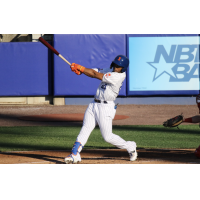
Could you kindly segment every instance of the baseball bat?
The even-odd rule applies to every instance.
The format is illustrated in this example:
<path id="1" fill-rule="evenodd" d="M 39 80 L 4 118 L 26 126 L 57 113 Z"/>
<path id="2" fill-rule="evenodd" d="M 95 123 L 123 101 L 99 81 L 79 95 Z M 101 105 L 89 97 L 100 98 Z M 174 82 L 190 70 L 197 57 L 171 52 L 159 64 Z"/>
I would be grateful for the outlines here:
<path id="1" fill-rule="evenodd" d="M 62 59 L 69 65 L 71 66 L 71 63 L 64 58 L 58 51 L 45 40 L 41 37 L 40 36 L 39 41 L 42 43 L 48 48 L 52 51 L 58 56 Z"/>

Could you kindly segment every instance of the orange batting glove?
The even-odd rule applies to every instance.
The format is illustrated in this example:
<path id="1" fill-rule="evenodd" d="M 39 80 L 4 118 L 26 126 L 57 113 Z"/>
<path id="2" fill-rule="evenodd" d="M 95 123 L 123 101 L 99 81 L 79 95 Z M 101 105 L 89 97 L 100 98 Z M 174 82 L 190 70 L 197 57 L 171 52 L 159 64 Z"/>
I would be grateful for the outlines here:
<path id="1" fill-rule="evenodd" d="M 80 72 L 84 72 L 85 69 L 86 68 L 78 64 L 74 63 L 72 63 L 71 67 L 75 67 L 75 69 L 79 70 Z M 71 69 L 72 69 L 73 68 L 71 68 Z"/>
<path id="2" fill-rule="evenodd" d="M 77 65 L 77 69 L 81 72 L 83 73 L 85 69 L 86 68 L 80 65 L 76 64 Z"/>
<path id="3" fill-rule="evenodd" d="M 78 75 L 81 75 L 83 73 L 77 69 L 78 64 L 72 63 L 70 67 L 72 71 Z"/>

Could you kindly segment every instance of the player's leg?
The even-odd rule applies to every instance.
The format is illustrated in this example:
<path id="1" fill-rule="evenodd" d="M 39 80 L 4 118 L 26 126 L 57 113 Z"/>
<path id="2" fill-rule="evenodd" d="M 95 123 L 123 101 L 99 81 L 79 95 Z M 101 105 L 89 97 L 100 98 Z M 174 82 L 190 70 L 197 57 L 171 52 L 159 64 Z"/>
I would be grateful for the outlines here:
<path id="1" fill-rule="evenodd" d="M 87 108 L 84 116 L 83 125 L 79 134 L 76 140 L 76 141 L 73 146 L 71 154 L 64 159 L 64 160 L 67 164 L 70 163 L 76 163 L 81 162 L 81 158 L 80 153 L 87 141 L 92 131 L 95 127 L 96 126 L 96 122 L 93 111 L 93 105 L 91 104 L 89 104 L 88 108 Z"/>
<path id="2" fill-rule="evenodd" d="M 83 125 L 79 134 L 76 141 L 80 142 L 82 145 L 83 147 L 86 144 L 89 137 L 91 133 L 97 124 L 93 110 L 93 107 L 94 103 L 91 103 L 89 107 L 87 109 L 85 113 L 83 121 Z"/>
<path id="3" fill-rule="evenodd" d="M 131 161 L 136 160 L 137 156 L 136 147 L 136 143 L 133 141 L 126 141 L 119 136 L 113 133 L 112 132 L 112 120 L 114 119 L 115 113 L 116 111 L 112 105 L 98 104 L 98 111 L 97 116 L 96 118 L 100 128 L 102 136 L 106 142 L 107 142 L 121 149 L 126 149 L 130 155 L 130 159 Z"/>

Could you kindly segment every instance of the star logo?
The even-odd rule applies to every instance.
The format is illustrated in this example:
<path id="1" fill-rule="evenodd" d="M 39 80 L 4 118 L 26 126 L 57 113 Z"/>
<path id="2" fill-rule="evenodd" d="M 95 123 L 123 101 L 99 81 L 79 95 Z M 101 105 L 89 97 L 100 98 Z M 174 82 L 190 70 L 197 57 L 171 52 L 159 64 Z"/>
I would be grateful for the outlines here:
<path id="1" fill-rule="evenodd" d="M 155 69 L 155 73 L 153 78 L 153 82 L 154 81 L 160 77 L 161 75 L 165 73 L 172 77 L 177 78 L 172 69 L 176 64 L 177 63 L 166 63 L 165 58 L 164 60 L 163 56 L 161 56 L 160 59 L 159 63 L 151 62 L 147 62 L 149 65 Z"/>

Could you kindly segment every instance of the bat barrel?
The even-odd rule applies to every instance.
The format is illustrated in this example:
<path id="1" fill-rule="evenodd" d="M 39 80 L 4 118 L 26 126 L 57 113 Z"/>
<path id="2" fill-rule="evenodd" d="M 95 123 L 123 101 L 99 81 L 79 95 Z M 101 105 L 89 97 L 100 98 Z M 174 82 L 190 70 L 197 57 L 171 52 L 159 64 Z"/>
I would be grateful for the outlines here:
<path id="1" fill-rule="evenodd" d="M 51 50 L 57 55 L 59 55 L 59 52 L 55 50 L 57 49 L 55 49 L 45 40 L 41 37 L 40 36 L 39 41 L 45 45 L 45 46 Z"/>
<path id="2" fill-rule="evenodd" d="M 48 48 L 52 51 L 62 59 L 69 65 L 71 66 L 71 63 L 68 61 L 60 54 L 59 53 L 56 49 L 53 48 L 55 47 L 53 47 L 45 40 L 41 37 L 40 36 L 39 41 L 42 43 Z"/>

